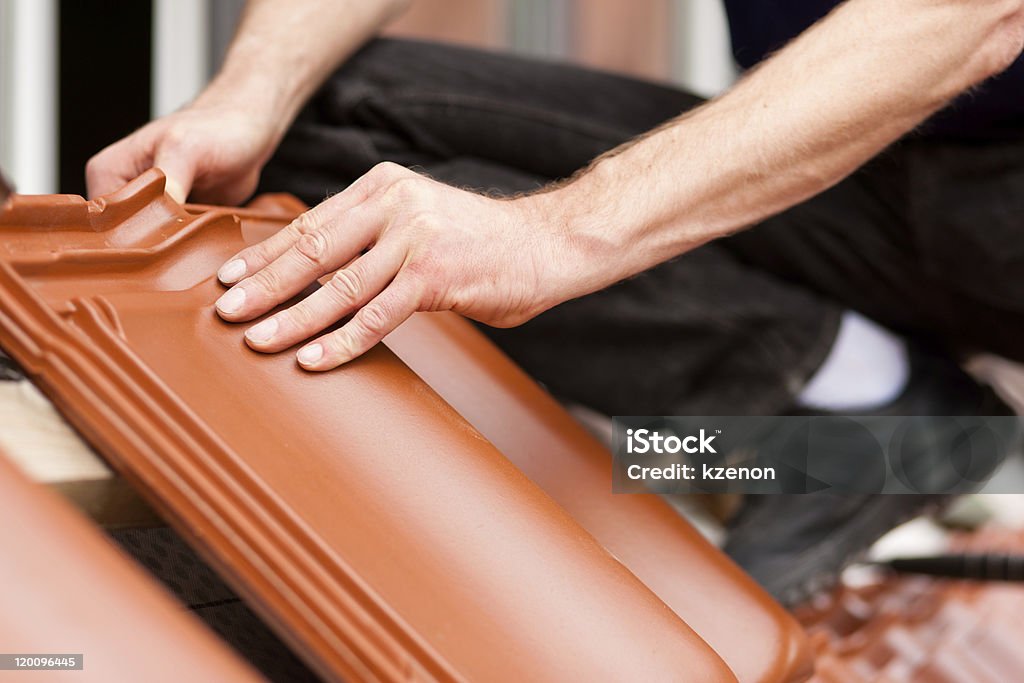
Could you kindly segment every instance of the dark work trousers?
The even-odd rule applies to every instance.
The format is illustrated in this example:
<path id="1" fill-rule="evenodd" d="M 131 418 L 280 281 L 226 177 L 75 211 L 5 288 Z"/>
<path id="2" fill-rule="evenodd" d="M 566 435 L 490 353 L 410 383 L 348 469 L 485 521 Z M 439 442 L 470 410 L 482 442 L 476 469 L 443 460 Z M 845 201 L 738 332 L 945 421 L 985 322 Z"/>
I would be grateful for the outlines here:
<path id="1" fill-rule="evenodd" d="M 986 350 L 1024 360 L 1024 141 L 957 143 L 911 138 L 898 143 L 839 185 L 736 236 L 714 242 L 603 291 L 565 303 L 514 329 L 484 329 L 498 345 L 555 394 L 609 414 L 739 415 L 784 413 L 792 407 L 795 395 L 829 352 L 843 309 L 855 309 L 889 327 L 952 352 Z M 580 169 L 596 156 L 701 103 L 699 98 L 675 88 L 560 64 L 412 41 L 378 40 L 368 45 L 327 81 L 298 118 L 263 174 L 261 190 L 292 192 L 312 205 L 339 191 L 380 161 L 395 161 L 449 183 L 486 192 L 512 193 L 534 190 Z"/>

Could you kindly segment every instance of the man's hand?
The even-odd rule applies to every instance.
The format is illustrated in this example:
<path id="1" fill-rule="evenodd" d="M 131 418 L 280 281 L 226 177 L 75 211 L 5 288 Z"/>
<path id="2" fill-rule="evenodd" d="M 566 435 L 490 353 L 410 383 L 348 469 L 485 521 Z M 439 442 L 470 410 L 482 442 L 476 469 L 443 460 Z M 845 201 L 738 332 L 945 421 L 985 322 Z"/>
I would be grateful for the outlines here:
<path id="1" fill-rule="evenodd" d="M 563 227 L 567 224 L 546 214 L 544 195 L 506 200 L 493 199 L 447 186 L 390 163 L 382 163 L 338 195 L 308 211 L 276 235 L 236 255 L 220 269 L 219 279 L 234 286 L 217 301 L 217 311 L 226 321 L 250 321 L 303 291 L 315 280 L 340 268 L 322 287 L 299 302 L 251 327 L 244 337 L 251 348 L 265 352 L 278 352 L 308 338 L 350 314 L 355 314 L 342 327 L 301 348 L 296 356 L 303 369 L 328 370 L 363 354 L 416 311 L 453 310 L 478 321 L 497 326 L 514 326 L 567 299 L 591 289 L 584 264 L 592 260 L 578 258 Z"/>
<path id="2" fill-rule="evenodd" d="M 94 156 L 86 170 L 89 197 L 112 192 L 153 166 L 165 171 L 167 192 L 181 203 L 190 195 L 197 201 L 224 204 L 239 204 L 255 191 L 261 169 L 302 105 L 337 66 L 409 3 L 405 0 L 248 0 L 237 32 L 221 69 L 211 85 L 187 108 L 153 122 Z"/>
<path id="3" fill-rule="evenodd" d="M 237 105 L 209 105 L 197 103 L 187 108 L 151 122 L 131 135 L 104 149 L 90 160 L 86 168 L 88 194 L 92 197 L 112 192 L 151 167 L 160 168 L 166 175 L 166 192 L 181 203 L 191 194 L 196 201 L 232 205 L 238 205 L 254 192 L 263 166 L 278 142 L 278 134 L 270 123 L 263 124 Z"/>

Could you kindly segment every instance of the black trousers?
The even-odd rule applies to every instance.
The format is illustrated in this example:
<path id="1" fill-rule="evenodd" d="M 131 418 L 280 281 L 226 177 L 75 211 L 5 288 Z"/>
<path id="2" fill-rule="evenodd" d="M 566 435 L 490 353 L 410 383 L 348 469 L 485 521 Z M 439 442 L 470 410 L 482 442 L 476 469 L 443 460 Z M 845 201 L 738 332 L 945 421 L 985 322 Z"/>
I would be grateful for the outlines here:
<path id="1" fill-rule="evenodd" d="M 822 362 L 834 339 L 842 310 L 850 307 L 896 330 L 954 353 L 982 349 L 1024 361 L 1024 134 L 1020 140 L 963 143 L 912 138 L 902 140 L 838 186 L 739 235 L 717 241 L 603 291 L 565 303 L 516 329 L 486 331 L 503 349 L 556 394 L 610 414 L 774 414 L 786 411 L 804 382 Z M 261 190 L 293 192 L 311 205 L 340 190 L 380 161 L 389 160 L 425 171 L 438 180 L 483 191 L 510 193 L 532 190 L 573 173 L 601 153 L 701 103 L 701 99 L 675 88 L 570 66 L 413 41 L 376 40 L 351 59 L 308 104 L 263 174 Z"/>

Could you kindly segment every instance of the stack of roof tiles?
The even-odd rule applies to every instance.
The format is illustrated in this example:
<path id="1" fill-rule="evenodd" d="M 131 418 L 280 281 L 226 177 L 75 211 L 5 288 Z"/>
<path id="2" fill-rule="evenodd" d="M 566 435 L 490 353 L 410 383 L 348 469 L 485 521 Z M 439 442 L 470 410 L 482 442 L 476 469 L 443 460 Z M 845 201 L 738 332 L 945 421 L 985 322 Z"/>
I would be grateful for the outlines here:
<path id="1" fill-rule="evenodd" d="M 808 630 L 817 653 L 815 683 L 1007 683 L 1024 680 L 1024 588 L 1023 584 L 940 579 L 916 576 L 888 576 L 869 586 L 843 588 L 823 604 L 804 611 L 799 615 Z M 993 529 L 955 539 L 954 546 L 960 550 L 999 552 L 1024 552 L 1024 533 Z"/>

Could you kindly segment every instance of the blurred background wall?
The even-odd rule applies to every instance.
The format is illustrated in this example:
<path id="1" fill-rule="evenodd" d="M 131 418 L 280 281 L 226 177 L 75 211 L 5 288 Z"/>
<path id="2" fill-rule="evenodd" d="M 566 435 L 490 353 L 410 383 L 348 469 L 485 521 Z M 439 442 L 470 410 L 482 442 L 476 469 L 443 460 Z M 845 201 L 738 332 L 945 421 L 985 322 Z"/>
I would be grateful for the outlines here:
<path id="1" fill-rule="evenodd" d="M 216 69 L 229 42 L 245 0 L 0 0 L 0 164 L 24 193 L 84 192 L 83 167 L 90 155 L 154 117 L 173 111 L 195 96 Z M 414 0 L 411 9 L 386 33 L 429 38 L 510 51 L 545 58 L 567 60 L 644 77 L 675 82 L 708 96 L 726 87 L 735 77 L 721 0 Z"/>

